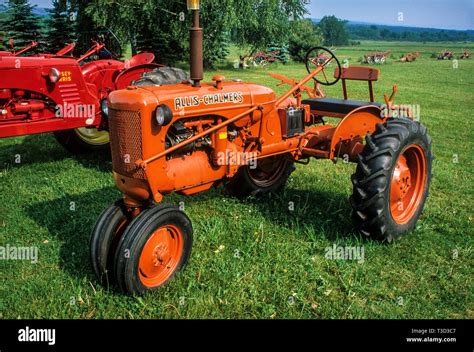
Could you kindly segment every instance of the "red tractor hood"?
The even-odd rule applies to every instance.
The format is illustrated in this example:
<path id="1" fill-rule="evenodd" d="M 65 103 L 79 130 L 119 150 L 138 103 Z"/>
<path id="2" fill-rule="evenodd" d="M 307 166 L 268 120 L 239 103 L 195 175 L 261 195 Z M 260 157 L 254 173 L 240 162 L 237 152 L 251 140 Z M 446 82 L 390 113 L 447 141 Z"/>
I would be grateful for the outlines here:
<path id="1" fill-rule="evenodd" d="M 0 56 L 0 69 L 8 69 L 31 68 L 36 68 L 49 67 L 62 66 L 66 65 L 71 66 L 71 65 L 78 66 L 76 60 L 72 58 L 56 58 L 34 57 L 24 57 L 4 56 Z"/>

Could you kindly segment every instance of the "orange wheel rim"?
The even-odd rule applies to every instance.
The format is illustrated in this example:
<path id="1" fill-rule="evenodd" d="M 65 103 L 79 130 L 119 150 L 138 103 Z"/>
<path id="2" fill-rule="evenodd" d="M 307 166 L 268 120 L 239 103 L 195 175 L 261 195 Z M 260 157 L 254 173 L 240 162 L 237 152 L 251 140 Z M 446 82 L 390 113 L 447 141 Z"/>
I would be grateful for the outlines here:
<path id="1" fill-rule="evenodd" d="M 426 180 L 426 162 L 423 150 L 419 145 L 412 144 L 405 148 L 398 160 L 392 176 L 390 196 L 390 208 L 392 217 L 397 224 L 406 224 L 411 220 L 419 207 L 423 197 Z"/>
<path id="2" fill-rule="evenodd" d="M 148 287 L 156 287 L 161 285 L 167 281 L 174 273 L 178 266 L 182 256 L 184 242 L 182 233 L 175 225 L 167 225 L 157 229 L 150 237 L 143 248 L 139 261 L 139 276 L 142 283 Z"/>

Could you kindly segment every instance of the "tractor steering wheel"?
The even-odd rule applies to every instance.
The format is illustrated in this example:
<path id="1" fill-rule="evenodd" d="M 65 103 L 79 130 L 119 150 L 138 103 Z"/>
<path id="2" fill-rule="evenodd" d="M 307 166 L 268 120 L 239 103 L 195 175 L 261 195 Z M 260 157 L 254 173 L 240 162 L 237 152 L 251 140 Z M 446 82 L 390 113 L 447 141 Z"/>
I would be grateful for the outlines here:
<path id="1" fill-rule="evenodd" d="M 325 86 L 330 86 L 336 84 L 341 78 L 342 72 L 342 68 L 340 63 L 338 59 L 333 52 L 326 48 L 322 47 L 314 47 L 307 52 L 306 59 L 306 66 L 308 73 L 313 72 L 318 66 L 322 68 L 321 72 L 324 76 L 324 80 L 320 80 L 314 76 L 313 79 L 318 83 Z M 325 67 L 329 67 L 334 60 L 336 64 L 338 69 L 338 74 L 334 81 L 330 81 L 324 70 Z"/>

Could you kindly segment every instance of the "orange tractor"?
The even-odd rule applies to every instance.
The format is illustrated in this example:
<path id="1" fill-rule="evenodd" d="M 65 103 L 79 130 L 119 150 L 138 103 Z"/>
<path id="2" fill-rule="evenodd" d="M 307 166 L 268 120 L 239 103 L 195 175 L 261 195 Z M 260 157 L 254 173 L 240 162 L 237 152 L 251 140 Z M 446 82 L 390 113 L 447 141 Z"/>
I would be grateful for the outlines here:
<path id="1" fill-rule="evenodd" d="M 193 25 L 190 32 L 191 70 L 190 80 L 170 85 L 153 85 L 147 80 L 140 80 L 126 89 L 112 92 L 109 97 L 109 119 L 114 181 L 124 196 L 101 214 L 93 230 L 91 240 L 91 258 L 95 273 L 105 285 L 115 282 L 125 293 L 142 294 L 161 287 L 186 265 L 191 253 L 193 230 L 190 219 L 177 207 L 163 203 L 164 196 L 173 192 L 190 196 L 222 184 L 235 196 L 258 195 L 282 190 L 296 163 L 306 164 L 311 158 L 336 160 L 340 158 L 357 163 L 357 169 L 352 177 L 353 193 L 350 200 L 356 225 L 362 233 L 375 239 L 391 242 L 413 229 L 423 209 L 430 185 L 432 162 L 431 142 L 426 127 L 406 116 L 394 118 L 387 111 L 397 108 L 393 103 L 396 86 L 391 97 L 385 96 L 385 104 L 375 103 L 372 83 L 379 78 L 379 71 L 369 67 L 342 68 L 336 56 L 325 48 L 316 48 L 308 52 L 307 58 L 324 55 L 328 58 L 325 62 L 306 61 L 308 75 L 299 82 L 277 75 L 292 87 L 279 98 L 272 89 L 261 85 L 215 76 L 211 83 L 203 83 L 202 44 L 198 1 L 188 1 L 188 6 L 193 12 Z M 346 80 L 368 81 L 371 101 L 366 102 L 347 99 Z M 319 85 L 332 85 L 340 80 L 343 84 L 344 99 L 321 97 Z M 334 75 L 329 75 L 325 69 L 330 62 L 336 66 Z M 339 121 L 333 125 L 328 122 L 328 117 Z M 303 99 L 303 93 L 308 93 L 310 99 Z M 313 80 L 314 88 L 305 85 Z"/>

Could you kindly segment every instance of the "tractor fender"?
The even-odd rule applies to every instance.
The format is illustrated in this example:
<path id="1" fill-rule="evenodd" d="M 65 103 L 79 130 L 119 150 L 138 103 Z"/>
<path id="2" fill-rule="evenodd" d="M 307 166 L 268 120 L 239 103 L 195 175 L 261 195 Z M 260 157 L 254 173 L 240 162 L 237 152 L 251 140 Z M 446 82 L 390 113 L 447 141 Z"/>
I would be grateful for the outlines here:
<path id="1" fill-rule="evenodd" d="M 337 156 L 337 145 L 343 141 L 350 141 L 356 138 L 364 138 L 365 136 L 374 132 L 377 124 L 385 122 L 386 118 L 382 117 L 382 108 L 375 105 L 367 105 L 354 110 L 344 117 L 335 129 L 331 142 L 329 159 L 333 160 Z"/>
<path id="2" fill-rule="evenodd" d="M 163 67 L 163 65 L 148 63 L 150 64 L 137 65 L 123 71 L 115 78 L 114 83 L 115 89 L 124 89 L 131 84 L 131 82 L 140 78 L 143 74 L 143 73 L 151 71 L 158 68 Z"/>
<path id="3" fill-rule="evenodd" d="M 100 100 L 106 98 L 110 92 L 114 90 L 114 82 L 120 71 L 124 68 L 124 63 L 120 61 L 114 60 L 98 60 L 91 62 L 87 63 L 81 67 L 81 70 L 85 81 L 89 84 L 93 84 L 95 87 L 96 94 Z"/>

